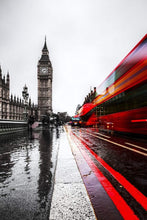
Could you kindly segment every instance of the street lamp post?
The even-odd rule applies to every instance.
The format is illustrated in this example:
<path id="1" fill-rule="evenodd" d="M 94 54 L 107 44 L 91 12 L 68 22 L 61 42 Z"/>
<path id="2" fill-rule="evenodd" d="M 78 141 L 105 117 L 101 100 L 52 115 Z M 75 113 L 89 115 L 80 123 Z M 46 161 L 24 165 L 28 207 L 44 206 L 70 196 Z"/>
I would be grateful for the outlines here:
<path id="1" fill-rule="evenodd" d="M 25 106 L 23 114 L 24 114 L 24 119 L 27 120 L 27 112 L 28 98 L 29 96 L 28 91 L 28 87 L 25 85 L 23 88 L 22 95 L 24 100 L 24 104 Z"/>

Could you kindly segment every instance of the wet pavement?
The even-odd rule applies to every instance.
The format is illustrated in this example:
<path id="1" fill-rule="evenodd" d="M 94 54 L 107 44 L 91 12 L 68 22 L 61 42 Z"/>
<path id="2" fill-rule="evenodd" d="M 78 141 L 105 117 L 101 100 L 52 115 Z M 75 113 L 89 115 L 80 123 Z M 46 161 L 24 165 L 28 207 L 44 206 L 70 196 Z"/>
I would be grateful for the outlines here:
<path id="1" fill-rule="evenodd" d="M 80 219 L 87 220 L 95 218 L 105 220 L 110 219 L 114 220 L 131 219 L 146 219 L 146 157 L 147 155 L 144 141 L 116 135 L 105 134 L 90 128 L 70 128 L 68 125 L 65 132 L 63 128 L 55 129 L 50 129 L 28 133 L 21 133 L 4 136 L 0 138 L 0 219 L 5 220 L 35 220 Z"/>
<path id="2" fill-rule="evenodd" d="M 72 141 L 68 135 L 68 129 L 66 128 L 67 133 L 62 134 L 60 138 L 60 144 L 57 161 L 57 165 L 55 179 L 54 189 L 51 207 L 50 218 L 48 219 L 53 220 L 74 220 L 72 219 L 81 220 L 94 220 L 96 219 L 95 214 L 86 190 L 84 185 L 75 160 L 74 156 L 71 150 Z"/>
<path id="3" fill-rule="evenodd" d="M 9 220 L 13 219 L 18 220 L 38 220 L 46 220 L 49 218 L 50 204 L 52 195 L 56 161 L 57 154 L 59 142 L 59 135 L 63 132 L 62 128 L 58 129 L 52 129 L 42 130 L 34 132 L 28 133 L 27 132 L 15 134 L 7 135 L 0 137 L 0 220 Z"/>
<path id="4" fill-rule="evenodd" d="M 146 191 L 147 181 L 146 177 L 147 169 L 147 163 L 146 156 L 147 158 L 146 140 L 139 138 L 135 138 L 131 136 L 127 136 L 115 134 L 110 134 L 101 132 L 97 129 L 85 128 L 80 128 L 76 128 L 68 129 L 72 140 L 76 143 L 73 149 L 77 163 L 90 198 L 96 215 L 99 220 L 102 219 L 130 219 L 146 219 L 147 203 Z M 82 159 L 81 155 L 83 156 L 84 160 Z M 81 153 L 76 153 L 79 151 Z"/>

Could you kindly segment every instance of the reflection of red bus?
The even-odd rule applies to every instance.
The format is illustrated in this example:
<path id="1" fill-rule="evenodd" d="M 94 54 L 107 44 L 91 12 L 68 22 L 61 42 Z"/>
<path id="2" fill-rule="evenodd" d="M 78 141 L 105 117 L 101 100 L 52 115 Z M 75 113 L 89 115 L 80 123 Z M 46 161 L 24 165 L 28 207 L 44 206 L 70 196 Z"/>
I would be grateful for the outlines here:
<path id="1" fill-rule="evenodd" d="M 133 49 L 121 62 L 114 70 L 97 89 L 99 95 L 89 104 L 89 110 L 84 112 L 84 109 L 86 104 L 82 106 L 79 112 L 80 117 L 82 121 L 84 126 L 93 125 L 98 125 L 101 129 L 142 134 L 147 134 L 147 34 Z"/>

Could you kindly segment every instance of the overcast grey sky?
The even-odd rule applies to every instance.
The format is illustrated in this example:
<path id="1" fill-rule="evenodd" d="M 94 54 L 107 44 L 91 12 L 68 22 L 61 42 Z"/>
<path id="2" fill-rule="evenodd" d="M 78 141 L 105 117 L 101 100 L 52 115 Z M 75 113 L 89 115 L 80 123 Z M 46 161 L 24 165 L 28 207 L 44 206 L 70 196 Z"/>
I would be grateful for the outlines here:
<path id="1" fill-rule="evenodd" d="M 46 35 L 50 58 L 53 68 L 53 108 L 54 112 L 63 111 L 67 111 L 69 115 L 73 115 L 78 104 L 82 104 L 85 96 L 89 93 L 91 87 L 98 86 L 147 32 L 147 15 L 146 11 L 147 7 L 147 0 L 0 0 L 0 64 L 5 75 L 9 69 L 10 77 L 10 86 L 12 94 L 21 97 L 22 89 L 25 83 L 28 87 L 30 96 L 35 103 L 37 103 L 37 62 L 40 57 Z"/>

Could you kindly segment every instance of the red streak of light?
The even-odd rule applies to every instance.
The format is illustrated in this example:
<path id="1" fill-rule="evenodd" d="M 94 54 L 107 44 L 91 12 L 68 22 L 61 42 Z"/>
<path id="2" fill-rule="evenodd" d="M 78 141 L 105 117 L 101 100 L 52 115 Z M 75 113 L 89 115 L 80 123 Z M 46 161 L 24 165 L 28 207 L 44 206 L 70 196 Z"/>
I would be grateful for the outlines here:
<path id="1" fill-rule="evenodd" d="M 147 119 L 140 119 L 136 120 L 132 120 L 130 121 L 134 123 L 135 122 L 147 122 Z"/>
<path id="2" fill-rule="evenodd" d="M 138 220 L 139 218 L 135 215 L 133 211 L 128 205 L 125 201 L 119 194 L 111 184 L 102 173 L 93 162 L 89 157 L 85 151 L 80 148 L 79 148 L 81 152 L 88 164 L 91 168 L 96 176 L 100 182 L 111 199 L 114 203 L 116 207 L 122 216 L 125 220 Z"/>
<path id="3" fill-rule="evenodd" d="M 99 163 L 101 163 L 103 167 L 105 167 L 118 182 L 133 196 L 136 200 L 137 201 L 141 204 L 144 209 L 147 210 L 147 198 L 136 188 L 127 180 L 118 172 L 116 171 L 112 168 L 101 158 L 95 153 L 81 140 L 80 139 L 80 138 L 76 136 L 81 142 L 96 159 Z"/>

